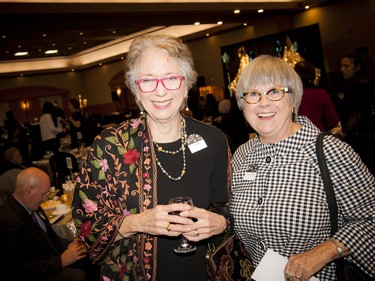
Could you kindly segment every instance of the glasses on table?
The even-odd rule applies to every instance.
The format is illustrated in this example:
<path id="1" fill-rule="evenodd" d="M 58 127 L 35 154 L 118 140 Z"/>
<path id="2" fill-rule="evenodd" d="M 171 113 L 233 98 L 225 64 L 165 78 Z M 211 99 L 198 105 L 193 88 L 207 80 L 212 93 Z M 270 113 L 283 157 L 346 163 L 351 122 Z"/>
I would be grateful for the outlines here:
<path id="1" fill-rule="evenodd" d="M 182 82 L 185 78 L 186 77 L 182 76 L 174 75 L 175 76 L 170 76 L 158 79 L 159 78 L 144 78 L 136 80 L 135 81 L 135 82 L 138 86 L 141 92 L 145 93 L 149 93 L 155 91 L 159 84 L 161 82 L 165 89 L 170 90 L 176 90 L 180 89 Z"/>
<path id="2" fill-rule="evenodd" d="M 287 87 L 276 87 L 262 93 L 256 90 L 252 90 L 242 93 L 240 93 L 240 98 L 245 100 L 246 103 L 250 104 L 254 104 L 258 103 L 261 99 L 262 95 L 266 96 L 268 100 L 273 101 L 278 101 L 284 98 L 285 93 L 291 93 L 291 90 Z"/>

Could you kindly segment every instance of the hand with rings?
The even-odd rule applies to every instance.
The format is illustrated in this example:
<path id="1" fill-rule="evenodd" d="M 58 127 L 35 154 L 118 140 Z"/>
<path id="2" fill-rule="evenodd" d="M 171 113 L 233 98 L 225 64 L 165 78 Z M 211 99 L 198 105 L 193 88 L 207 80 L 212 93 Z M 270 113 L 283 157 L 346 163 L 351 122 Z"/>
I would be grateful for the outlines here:
<path id="1" fill-rule="evenodd" d="M 171 231 L 172 224 L 170 223 L 169 222 L 167 227 L 168 228 L 166 228 L 168 232 Z"/>
<path id="2" fill-rule="evenodd" d="M 286 280 L 294 280 L 294 279 L 298 280 L 302 280 L 302 277 L 295 274 L 290 273 L 286 273 Z"/>

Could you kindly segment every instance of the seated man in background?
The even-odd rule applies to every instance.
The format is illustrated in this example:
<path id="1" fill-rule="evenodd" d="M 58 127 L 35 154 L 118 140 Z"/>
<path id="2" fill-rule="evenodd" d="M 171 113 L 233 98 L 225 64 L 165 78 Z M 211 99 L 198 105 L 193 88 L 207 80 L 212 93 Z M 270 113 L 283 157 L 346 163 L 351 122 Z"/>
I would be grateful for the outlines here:
<path id="1" fill-rule="evenodd" d="M 10 278 L 4 280 L 36 280 L 40 281 L 65 280 L 73 281 L 90 280 L 84 270 L 78 268 L 77 261 L 82 262 L 87 255 L 87 251 L 84 245 L 77 239 L 70 243 L 59 238 L 52 228 L 47 218 L 40 205 L 45 199 L 50 186 L 50 178 L 46 173 L 39 169 L 33 167 L 22 170 L 17 176 L 15 190 L 12 197 L 11 195 L 0 210 L 0 241 L 2 241 L 2 245 L 0 253 L 0 265 L 2 277 Z M 90 263 L 85 270 L 90 271 Z"/>
<path id="2" fill-rule="evenodd" d="M 16 178 L 21 169 L 11 169 L 0 175 L 0 207 L 2 207 L 7 199 L 12 196 L 15 186 Z"/>

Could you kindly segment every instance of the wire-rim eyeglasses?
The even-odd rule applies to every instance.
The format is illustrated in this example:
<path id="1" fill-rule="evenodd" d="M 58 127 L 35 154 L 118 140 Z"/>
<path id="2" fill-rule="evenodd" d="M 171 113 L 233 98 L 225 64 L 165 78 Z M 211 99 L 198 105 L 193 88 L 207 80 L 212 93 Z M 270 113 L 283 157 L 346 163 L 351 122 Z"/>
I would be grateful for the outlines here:
<path id="1" fill-rule="evenodd" d="M 241 99 L 243 99 L 246 103 L 250 104 L 254 104 L 258 103 L 261 99 L 262 95 L 266 96 L 268 100 L 273 101 L 278 101 L 284 98 L 285 93 L 291 93 L 291 92 L 290 88 L 286 87 L 275 87 L 263 93 L 256 90 L 252 90 L 242 93 L 239 95 Z"/>

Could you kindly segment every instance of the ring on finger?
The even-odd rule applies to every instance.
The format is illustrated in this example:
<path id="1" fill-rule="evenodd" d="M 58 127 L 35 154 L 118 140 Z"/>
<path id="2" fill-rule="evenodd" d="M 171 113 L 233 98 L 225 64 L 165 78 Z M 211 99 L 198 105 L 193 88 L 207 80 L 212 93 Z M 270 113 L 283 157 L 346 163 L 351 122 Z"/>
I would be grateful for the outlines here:
<path id="1" fill-rule="evenodd" d="M 286 273 L 287 277 L 287 280 L 293 279 L 294 275 L 293 277 L 293 274 L 289 273 Z"/>
<path id="2" fill-rule="evenodd" d="M 168 225 L 166 229 L 168 230 L 166 231 L 171 231 L 171 225 L 172 227 L 171 223 L 168 223 Z"/>

